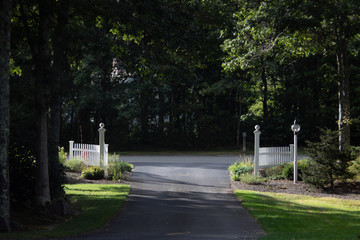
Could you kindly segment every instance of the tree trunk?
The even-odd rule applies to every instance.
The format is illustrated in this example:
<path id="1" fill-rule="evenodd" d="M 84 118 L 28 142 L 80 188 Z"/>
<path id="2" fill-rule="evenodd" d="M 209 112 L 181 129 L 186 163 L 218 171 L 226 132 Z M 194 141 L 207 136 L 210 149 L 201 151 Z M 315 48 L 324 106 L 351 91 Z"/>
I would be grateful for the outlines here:
<path id="1" fill-rule="evenodd" d="M 346 37 L 344 31 L 344 24 L 342 19 L 340 16 L 339 25 L 339 33 L 337 43 L 337 60 L 338 82 L 338 98 L 339 112 L 338 119 L 339 141 L 339 149 L 343 150 L 350 147 L 350 106 L 349 69 L 350 68 L 348 58 Z"/>
<path id="2" fill-rule="evenodd" d="M 42 206 L 46 205 L 50 200 L 49 172 L 48 169 L 49 164 L 48 157 L 48 142 L 47 119 L 48 112 L 47 93 L 47 86 L 49 83 L 50 63 L 49 50 L 50 28 L 50 16 L 48 4 L 46 0 L 44 0 L 39 2 L 40 17 L 39 32 L 39 42 L 36 61 L 36 82 L 38 91 L 37 96 L 38 112 L 37 110 L 38 120 L 38 137 L 37 164 L 35 187 L 35 203 Z"/>
<path id="3" fill-rule="evenodd" d="M 59 148 L 60 132 L 61 106 L 64 83 L 63 78 L 63 71 L 66 65 L 66 61 L 64 52 L 65 42 L 65 29 L 68 22 L 68 1 L 62 1 L 57 9 L 57 24 L 55 28 L 55 37 L 53 41 L 54 55 L 54 62 L 52 74 L 51 94 L 50 103 L 51 115 L 48 140 L 49 162 L 50 191 L 52 197 L 63 194 L 63 189 L 62 185 L 64 180 L 62 179 L 63 173 L 59 161 L 58 146 Z"/>
<path id="4" fill-rule="evenodd" d="M 237 137 L 236 146 L 239 147 L 240 147 L 241 131 L 241 124 L 242 108 L 242 100 L 239 95 L 242 93 L 238 93 L 239 104 L 238 115 L 237 132 Z"/>
<path id="5" fill-rule="evenodd" d="M 60 102 L 58 99 L 54 99 L 51 104 L 51 118 L 49 130 L 48 148 L 49 164 L 49 175 L 50 185 L 50 192 L 52 197 L 56 195 L 61 194 L 63 188 L 62 187 L 63 182 L 61 178 L 61 170 L 59 160 L 59 156 L 58 151 L 59 153 L 58 145 L 59 147 L 60 129 L 60 119 L 61 111 Z"/>
<path id="6" fill-rule="evenodd" d="M 9 189 L 10 187 L 8 151 L 10 122 L 9 105 L 9 81 L 10 75 L 9 66 L 10 44 L 10 34 L 11 4 L 11 0 L 1 0 L 0 3 L 0 231 L 10 231 L 10 198 Z"/>

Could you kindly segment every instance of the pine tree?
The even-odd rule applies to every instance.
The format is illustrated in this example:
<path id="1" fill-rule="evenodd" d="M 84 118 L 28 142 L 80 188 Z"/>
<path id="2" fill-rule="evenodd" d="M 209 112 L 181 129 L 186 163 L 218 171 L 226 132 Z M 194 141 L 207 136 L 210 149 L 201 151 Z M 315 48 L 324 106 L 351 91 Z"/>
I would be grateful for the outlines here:
<path id="1" fill-rule="evenodd" d="M 352 176 L 348 169 L 350 161 L 352 161 L 351 155 L 349 151 L 341 150 L 340 152 L 338 145 L 338 132 L 327 129 L 323 129 L 321 132 L 320 141 L 316 142 L 308 142 L 307 155 L 311 158 L 311 162 L 307 168 L 303 170 L 303 176 L 304 181 L 308 183 L 317 187 L 324 188 L 330 185 L 331 188 L 334 188 L 335 182 L 337 180 L 345 180 Z"/>

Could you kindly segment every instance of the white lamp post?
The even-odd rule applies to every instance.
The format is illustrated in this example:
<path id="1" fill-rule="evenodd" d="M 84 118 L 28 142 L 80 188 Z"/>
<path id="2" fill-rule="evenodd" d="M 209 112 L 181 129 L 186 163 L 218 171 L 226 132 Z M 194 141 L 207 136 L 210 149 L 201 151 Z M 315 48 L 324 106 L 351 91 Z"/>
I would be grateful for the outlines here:
<path id="1" fill-rule="evenodd" d="M 260 126 L 256 124 L 254 134 L 255 135 L 254 140 L 254 175 L 257 176 L 259 171 L 259 156 L 260 138 L 260 133 L 261 135 Z"/>
<path id="2" fill-rule="evenodd" d="M 297 183 L 298 173 L 297 155 L 297 132 L 301 131 L 300 130 L 300 125 L 296 123 L 296 119 L 291 127 L 291 129 L 294 133 L 294 183 Z"/>

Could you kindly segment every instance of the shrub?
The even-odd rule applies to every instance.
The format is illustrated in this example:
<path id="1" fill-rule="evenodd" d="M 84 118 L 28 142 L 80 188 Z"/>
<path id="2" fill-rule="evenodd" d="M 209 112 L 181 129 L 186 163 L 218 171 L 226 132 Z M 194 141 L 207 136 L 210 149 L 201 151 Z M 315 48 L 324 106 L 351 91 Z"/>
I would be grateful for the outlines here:
<path id="1" fill-rule="evenodd" d="M 259 176 L 254 176 L 254 174 L 248 173 L 244 174 L 240 176 L 240 181 L 246 184 L 254 185 L 259 184 L 260 184 L 267 181 L 267 179 L 263 178 L 262 178 Z"/>
<path id="2" fill-rule="evenodd" d="M 120 160 L 120 164 L 122 172 L 131 172 L 133 168 L 133 164 L 127 163 L 129 162 L 121 161 Z"/>
<path id="3" fill-rule="evenodd" d="M 129 163 L 122 161 L 121 162 L 117 160 L 119 158 L 114 158 L 116 159 L 112 159 L 109 161 L 108 172 L 108 178 L 109 178 L 115 181 L 121 179 L 122 173 L 128 171 L 126 172 L 131 172 L 133 168 L 133 165 Z"/>
<path id="4" fill-rule="evenodd" d="M 356 158 L 355 160 L 351 161 L 349 169 L 351 173 L 358 177 L 360 177 L 360 157 Z"/>
<path id="5" fill-rule="evenodd" d="M 86 179 L 92 180 L 96 180 L 103 179 L 104 177 L 104 169 L 99 167 L 96 167 L 92 166 L 94 167 L 89 167 L 82 170 L 81 175 L 83 177 Z"/>
<path id="6" fill-rule="evenodd" d="M 266 168 L 265 171 L 265 176 L 266 178 L 275 180 L 284 179 L 283 175 L 282 175 L 284 167 L 284 165 L 278 165 L 280 166 L 275 166 L 270 168 Z"/>
<path id="7" fill-rule="evenodd" d="M 240 181 L 240 175 L 236 174 L 233 174 L 232 172 L 231 176 L 231 180 L 236 181 Z"/>
<path id="8" fill-rule="evenodd" d="M 70 160 L 66 160 L 64 164 L 65 167 L 67 171 L 81 173 L 87 166 L 82 160 L 78 159 L 72 159 Z"/>
<path id="9" fill-rule="evenodd" d="M 282 173 L 283 178 L 290 180 L 293 180 L 294 178 L 294 164 L 293 162 L 289 162 L 285 164 L 284 163 L 284 167 Z M 309 166 L 310 160 L 308 159 L 303 159 L 299 161 L 298 162 L 298 180 L 301 181 L 302 181 L 303 170 Z"/>
<path id="10" fill-rule="evenodd" d="M 64 164 L 65 163 L 67 159 L 67 155 L 64 150 L 64 147 L 58 147 L 59 151 L 58 153 L 59 155 L 59 161 L 63 166 Z"/>
<path id="11" fill-rule="evenodd" d="M 290 162 L 283 164 L 283 168 L 282 175 L 283 178 L 289 180 L 293 180 L 293 175 L 294 169 L 293 164 L 295 163 L 291 162 Z"/>
<path id="12" fill-rule="evenodd" d="M 251 173 L 253 170 L 253 162 L 248 158 L 247 158 L 240 161 L 236 162 L 229 166 L 228 168 L 231 173 L 231 179 L 234 181 L 238 181 L 240 180 L 240 176 L 244 174 Z"/>
<path id="13" fill-rule="evenodd" d="M 330 185 L 332 189 L 336 180 L 344 180 L 351 177 L 352 175 L 349 171 L 349 164 L 353 159 L 349 151 L 346 150 L 340 151 L 338 147 L 338 135 L 337 131 L 332 131 L 327 129 L 325 130 L 321 130 L 320 142 L 307 142 L 309 147 L 306 150 L 307 154 L 311 159 L 308 165 L 303 171 L 302 178 L 303 176 L 304 181 L 319 188 L 325 188 Z"/>

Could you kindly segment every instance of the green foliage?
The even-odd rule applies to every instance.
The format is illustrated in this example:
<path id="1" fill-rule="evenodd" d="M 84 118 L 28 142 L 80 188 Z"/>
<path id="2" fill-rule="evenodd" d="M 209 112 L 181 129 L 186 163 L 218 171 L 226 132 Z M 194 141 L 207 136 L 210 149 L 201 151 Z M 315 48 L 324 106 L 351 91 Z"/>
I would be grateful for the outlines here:
<path id="1" fill-rule="evenodd" d="M 115 155 L 111 157 L 109 162 L 108 165 L 108 178 L 109 178 L 115 181 L 121 179 L 122 173 L 127 172 L 131 172 L 133 168 L 133 165 L 127 162 L 123 161 L 119 161 L 119 156 L 117 155 Z"/>
<path id="2" fill-rule="evenodd" d="M 247 184 L 253 185 L 260 184 L 267 181 L 267 179 L 260 176 L 256 176 L 252 173 L 246 173 L 239 176 L 239 180 L 244 183 Z"/>
<path id="3" fill-rule="evenodd" d="M 234 181 L 238 181 L 240 180 L 242 175 L 249 173 L 253 171 L 253 163 L 250 158 L 247 158 L 240 161 L 234 163 L 228 167 L 229 172 L 230 170 L 231 175 L 231 179 Z"/>
<path id="4" fill-rule="evenodd" d="M 283 165 L 275 166 L 270 168 L 266 168 L 265 171 L 265 177 L 269 179 L 276 180 L 284 179 L 283 175 L 284 165 L 283 163 Z"/>
<path id="5" fill-rule="evenodd" d="M 327 129 L 320 130 L 322 133 L 318 142 L 308 142 L 308 147 L 306 150 L 308 156 L 310 157 L 311 161 L 309 161 L 308 167 L 304 168 L 302 176 L 305 182 L 320 188 L 325 188 L 329 186 L 333 188 L 336 180 L 345 180 L 352 177 L 352 175 L 349 171 L 349 164 L 353 159 L 349 151 L 344 150 L 340 152 L 338 145 L 338 132 Z"/>
<path id="6" fill-rule="evenodd" d="M 289 162 L 283 165 L 284 167 L 282 173 L 283 178 L 290 180 L 293 180 L 294 169 L 293 162 Z"/>
<path id="7" fill-rule="evenodd" d="M 358 178 L 360 178 L 360 157 L 357 157 L 356 159 L 350 162 L 350 166 L 349 169 L 352 174 Z"/>
<path id="8" fill-rule="evenodd" d="M 283 164 L 282 177 L 288 180 L 293 180 L 294 178 L 294 164 L 293 162 L 290 162 Z M 310 162 L 310 160 L 308 159 L 304 159 L 299 161 L 298 162 L 298 180 L 300 181 L 304 180 L 302 178 L 302 174 L 303 170 L 307 168 L 309 166 Z"/>
<path id="9" fill-rule="evenodd" d="M 64 150 L 64 147 L 58 147 L 59 151 L 59 160 L 60 164 L 64 165 L 67 160 L 67 155 Z"/>
<path id="10" fill-rule="evenodd" d="M 96 180 L 103 179 L 104 177 L 104 169 L 99 167 L 93 166 L 92 167 L 88 167 L 82 170 L 81 175 L 83 177 L 86 179 L 92 180 Z"/>
<path id="11" fill-rule="evenodd" d="M 78 159 L 70 159 L 65 161 L 64 165 L 67 171 L 81 173 L 83 169 L 87 167 L 87 166 L 82 160 Z"/>

